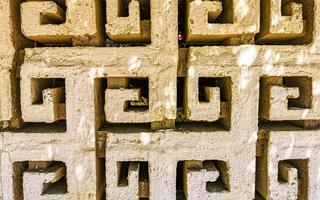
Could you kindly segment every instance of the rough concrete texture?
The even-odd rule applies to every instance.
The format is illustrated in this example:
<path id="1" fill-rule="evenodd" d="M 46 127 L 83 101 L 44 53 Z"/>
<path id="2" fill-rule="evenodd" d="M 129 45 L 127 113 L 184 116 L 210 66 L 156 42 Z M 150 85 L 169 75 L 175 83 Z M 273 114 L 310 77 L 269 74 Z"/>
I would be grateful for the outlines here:
<path id="1" fill-rule="evenodd" d="M 122 42 L 146 42 L 150 41 L 150 19 L 142 19 L 142 13 L 140 13 L 140 9 L 142 2 L 150 2 L 145 0 L 143 1 L 134 0 L 132 1 L 128 1 L 109 0 L 106 5 L 107 9 L 106 12 L 108 13 L 107 18 L 106 30 L 108 35 L 112 40 Z M 124 10 L 126 6 L 128 6 L 128 17 Z M 124 5 L 127 1 L 128 5 Z"/>
<path id="2" fill-rule="evenodd" d="M 42 199 L 65 199 L 65 195 L 58 193 L 65 193 L 66 188 L 63 188 L 65 183 L 62 179 L 66 176 L 66 170 L 64 166 L 60 164 L 53 164 L 41 169 L 37 168 L 30 167 L 30 160 L 29 162 L 28 171 L 23 173 L 23 193 L 24 199 L 35 199 L 33 198 Z M 48 194 L 50 194 L 53 187 L 54 187 L 54 194 L 51 194 L 48 198 Z M 61 184 L 58 186 L 54 184 Z M 22 163 L 16 163 L 18 165 Z M 37 162 L 39 161 L 34 161 Z"/>
<path id="3" fill-rule="evenodd" d="M 63 43 L 61 44 L 72 43 L 75 45 L 98 45 L 102 42 L 101 33 L 101 24 L 99 19 L 102 15 L 96 15 L 99 13 L 100 5 L 99 1 L 95 0 L 68 0 L 48 1 L 35 1 L 29 0 L 22 3 L 20 8 L 21 12 L 21 29 L 23 34 L 28 38 L 32 40 L 46 44 L 52 44 Z"/>
<path id="4" fill-rule="evenodd" d="M 186 33 L 187 41 L 196 43 L 203 42 L 217 42 L 234 43 L 234 38 L 242 38 L 236 41 L 250 41 L 257 32 L 259 32 L 259 9 L 260 1 L 248 0 L 244 1 L 240 0 L 224 1 L 212 1 L 190 0 L 186 0 L 187 4 L 187 31 Z"/>
<path id="5" fill-rule="evenodd" d="M 52 78 L 51 79 L 49 75 L 40 77 L 36 76 L 33 76 L 27 72 L 28 70 L 23 67 L 23 70 L 21 70 L 21 85 L 20 83 L 21 91 L 20 90 L 21 95 L 22 117 L 25 122 L 42 122 L 51 123 L 60 120 L 66 119 L 66 110 L 64 100 L 65 99 L 64 84 L 63 80 L 59 82 L 57 79 Z M 36 115 L 32 114 L 35 112 L 39 114 Z"/>
<path id="6" fill-rule="evenodd" d="M 135 199 L 168 200 L 174 199 L 197 200 L 219 199 L 223 200 L 320 199 L 319 178 L 320 135 L 319 131 L 320 119 L 320 62 L 320 0 L 302 1 L 290 0 L 129 0 L 0 0 L 0 111 L 0 199 L 11 200 L 36 199 L 72 199 L 82 200 L 107 199 L 116 200 Z"/>
<path id="7" fill-rule="evenodd" d="M 263 152 L 257 157 L 257 180 L 256 188 L 262 196 L 268 199 L 319 199 L 318 169 L 319 165 L 319 140 L 319 131 L 302 131 L 296 128 L 294 129 L 281 125 L 272 127 L 266 126 L 259 131 L 259 140 L 258 144 L 265 145 Z"/>
<path id="8" fill-rule="evenodd" d="M 314 17 L 314 8 L 313 10 L 314 3 L 313 1 L 309 2 L 302 1 L 298 2 L 286 0 L 286 1 L 271 0 L 267 0 L 262 2 L 262 9 L 264 17 L 262 19 L 261 27 L 261 31 L 259 35 L 259 41 L 267 42 L 277 42 L 285 40 L 289 41 L 295 39 L 294 43 L 304 42 L 311 41 L 312 35 L 311 35 Z"/>

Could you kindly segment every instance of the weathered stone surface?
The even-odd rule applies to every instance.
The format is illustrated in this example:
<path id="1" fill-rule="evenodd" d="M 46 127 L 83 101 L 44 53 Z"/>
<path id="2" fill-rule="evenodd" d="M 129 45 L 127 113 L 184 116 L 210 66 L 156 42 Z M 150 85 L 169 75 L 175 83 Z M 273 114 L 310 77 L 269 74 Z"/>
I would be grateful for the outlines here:
<path id="1" fill-rule="evenodd" d="M 259 131 L 259 144 L 266 143 L 266 147 L 263 152 L 262 155 L 257 157 L 257 176 L 256 189 L 265 199 L 315 199 L 319 198 L 317 179 L 319 160 L 319 145 L 318 143 L 319 131 L 302 131 L 296 128 L 295 130 L 289 127 L 282 126 L 270 128 L 267 126 Z"/>
<path id="2" fill-rule="evenodd" d="M 270 42 L 277 42 L 290 41 L 294 43 L 308 42 L 312 42 L 312 31 L 314 16 L 315 18 L 313 11 L 314 1 L 307 2 L 284 1 L 272 0 L 268 0 L 266 1 L 262 1 L 262 13 L 263 19 L 261 25 L 261 31 L 257 40 L 269 43 Z"/>
<path id="3" fill-rule="evenodd" d="M 81 200 L 94 199 L 187 199 L 245 199 L 320 199 L 320 193 L 318 188 L 320 103 L 319 65 L 320 51 L 319 18 L 320 0 L 305 1 L 277 0 L 108 0 L 1 0 L 0 5 L 0 126 L 0 199 L 77 199 Z"/>
<path id="4" fill-rule="evenodd" d="M 146 7 L 146 9 L 150 9 L 150 1 L 139 1 L 137 0 L 129 1 L 128 5 L 124 5 L 127 1 L 109 0 L 105 3 L 107 8 L 106 11 L 108 13 L 107 18 L 106 31 L 110 38 L 115 41 L 119 41 L 124 42 L 124 41 L 135 42 L 146 42 L 150 41 L 150 15 L 148 19 L 142 19 L 142 15 L 146 13 L 140 13 L 142 5 Z M 125 7 L 127 7 L 128 11 L 128 17 L 126 14 Z M 149 10 L 143 10 L 146 12 L 150 12 Z M 140 4 L 145 3 L 145 6 Z"/>
<path id="5" fill-rule="evenodd" d="M 249 0 L 244 1 L 240 0 L 221 1 L 199 0 L 186 0 L 187 4 L 187 31 L 186 36 L 188 42 L 222 42 L 227 41 L 233 38 L 242 38 L 237 41 L 250 41 L 259 30 L 259 1 Z"/>
<path id="6" fill-rule="evenodd" d="M 100 5 L 99 1 L 91 0 L 66 0 L 62 1 L 26 1 L 21 4 L 21 29 L 24 35 L 28 38 L 35 41 L 46 44 L 66 44 L 71 43 L 74 45 L 99 45 L 102 43 L 101 26 L 102 26 L 98 9 Z"/>
<path id="7" fill-rule="evenodd" d="M 230 187 L 228 190 L 210 194 L 217 199 L 236 199 L 241 192 L 243 199 L 250 199 L 254 198 L 254 190 L 253 186 L 254 178 L 252 171 L 254 171 L 254 153 L 251 145 L 248 145 L 247 149 L 243 149 L 232 140 L 224 139 L 224 143 L 220 140 L 224 135 L 233 134 L 229 132 L 224 131 L 212 133 L 210 132 L 175 132 L 167 131 L 165 132 L 156 132 L 136 133 L 128 134 L 127 132 L 121 133 L 108 133 L 108 137 L 106 143 L 107 150 L 106 157 L 106 176 L 111 178 L 107 180 L 107 186 L 106 190 L 107 196 L 112 196 L 114 200 L 122 197 L 125 188 L 119 187 L 115 189 L 119 172 L 115 168 L 118 161 L 144 162 L 148 162 L 149 168 L 149 177 L 150 199 L 174 199 L 176 196 L 176 187 L 177 167 L 178 161 L 198 160 L 202 161 L 207 160 L 221 160 L 227 163 L 228 174 L 226 175 L 229 180 Z M 208 193 L 205 187 L 200 189 L 201 193 L 193 194 L 202 199 L 206 199 Z M 188 187 L 199 187 L 199 184 L 209 180 L 210 176 L 205 179 L 195 179 L 196 182 Z M 130 194 L 133 194 L 139 185 L 132 186 L 132 182 L 129 182 Z M 190 193 L 198 191 L 196 188 L 191 188 Z M 249 167 L 247 163 L 252 164 L 252 168 Z M 113 192 L 118 190 L 122 190 L 122 192 Z M 210 179 L 210 181 L 215 181 L 215 179 Z M 227 145 L 228 149 L 223 147 Z"/>

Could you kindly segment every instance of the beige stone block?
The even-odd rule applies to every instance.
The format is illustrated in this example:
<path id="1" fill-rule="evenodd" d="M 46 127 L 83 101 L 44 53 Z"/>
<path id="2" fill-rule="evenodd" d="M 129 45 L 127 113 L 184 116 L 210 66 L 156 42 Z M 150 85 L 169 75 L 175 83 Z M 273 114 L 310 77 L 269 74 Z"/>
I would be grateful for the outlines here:
<path id="1" fill-rule="evenodd" d="M 192 132 L 174 131 L 170 130 L 158 132 L 146 132 L 130 133 L 131 128 L 120 133 L 104 132 L 106 136 L 106 191 L 107 197 L 111 196 L 115 199 L 131 198 L 132 195 L 122 196 L 126 188 L 121 187 L 116 185 L 118 176 L 116 167 L 118 162 L 122 161 L 139 162 L 148 162 L 149 171 L 149 189 L 150 187 L 149 199 L 176 199 L 176 180 L 179 173 L 177 174 L 177 165 L 178 161 L 186 161 L 187 164 L 193 161 L 189 166 L 194 166 L 195 161 L 200 161 L 200 164 L 195 163 L 196 167 L 201 166 L 198 171 L 188 171 L 193 174 L 188 180 L 188 193 L 191 195 L 189 199 L 196 196 L 196 199 L 205 199 L 212 196 L 216 199 L 237 199 L 241 193 L 241 199 L 253 199 L 254 193 L 254 173 L 255 169 L 254 148 L 254 142 L 243 143 L 227 135 L 236 135 L 236 133 L 231 133 L 226 131 L 204 132 Z M 215 181 L 217 174 L 220 178 L 225 177 L 229 184 L 227 189 L 221 189 L 220 184 L 212 184 L 209 188 L 216 192 L 209 194 L 205 186 L 207 181 Z M 219 168 L 220 166 L 211 162 L 216 160 L 225 162 L 225 172 L 216 172 L 214 168 Z M 136 182 L 134 185 L 128 184 L 131 189 L 130 194 L 134 194 L 139 186 Z M 201 160 L 209 163 L 204 165 L 204 170 Z M 119 190 L 124 190 L 120 192 L 115 192 Z"/>
<path id="2" fill-rule="evenodd" d="M 216 194 L 212 193 L 213 192 L 208 191 L 208 182 L 212 182 L 212 183 L 216 182 L 219 177 L 219 172 L 216 168 L 213 162 L 208 163 L 205 167 L 203 163 L 203 162 L 200 161 L 202 166 L 199 169 L 197 165 L 190 164 L 188 162 L 190 161 L 185 161 L 184 166 L 184 181 L 185 183 L 184 188 L 185 194 L 187 199 L 193 200 L 198 199 L 211 199 L 215 198 Z"/>
<path id="3" fill-rule="evenodd" d="M 57 79 L 54 77 L 37 76 L 33 76 L 30 74 L 25 74 L 22 69 L 21 77 L 22 75 L 21 88 L 21 99 L 22 117 L 25 122 L 41 122 L 52 123 L 56 121 L 66 119 L 65 93 L 65 87 L 64 83 L 58 83 Z M 63 82 L 64 80 L 60 80 Z M 38 113 L 35 115 L 34 113 Z"/>
<path id="4" fill-rule="evenodd" d="M 142 123 L 162 121 L 168 119 L 175 119 L 176 106 L 176 84 L 175 86 L 176 79 L 171 76 L 177 72 L 173 72 L 174 68 L 163 71 L 161 71 L 156 68 L 149 68 L 148 70 L 141 68 L 142 69 L 137 69 L 133 78 L 138 77 L 136 78 L 142 77 L 147 78 L 148 82 L 146 87 L 148 91 L 148 99 L 143 100 L 141 94 L 141 88 L 133 89 L 123 89 L 125 88 L 111 89 L 107 88 L 105 91 L 105 101 L 104 108 L 106 121 L 110 123 Z M 132 110 L 127 110 L 129 102 L 141 102 Z M 147 108 L 147 110 L 139 108 L 139 104 Z M 127 77 L 130 77 L 130 67 L 129 69 Z M 115 72 L 112 77 L 117 76 L 117 72 Z M 162 84 L 166 85 L 164 88 Z M 172 79 L 167 78 L 172 77 Z"/>
<path id="5" fill-rule="evenodd" d="M 177 54 L 178 43 L 176 42 L 178 29 L 178 0 L 140 0 L 126 1 L 106 0 L 106 10 L 108 14 L 106 16 L 106 32 L 111 39 L 117 42 L 134 42 L 151 43 L 145 46 L 152 47 L 152 49 L 161 49 L 162 53 L 171 55 L 173 54 Z M 163 25 L 167 23 L 167 26 Z"/>
<path id="6" fill-rule="evenodd" d="M 188 68 L 188 73 L 186 78 L 185 87 L 185 94 L 184 101 L 185 105 L 184 110 L 185 108 L 185 114 L 188 119 L 194 121 L 215 121 L 219 119 L 221 111 L 220 106 L 220 87 L 204 87 L 204 95 L 205 101 L 199 102 L 199 77 L 208 77 L 208 75 L 201 74 L 201 72 L 193 67 Z"/>
<path id="7" fill-rule="evenodd" d="M 170 55 L 177 54 L 178 43 L 176 42 L 178 29 L 178 0 L 140 0 L 126 1 L 106 0 L 106 9 L 108 14 L 106 16 L 106 31 L 109 37 L 117 42 L 134 42 L 151 43 L 145 46 L 153 47 L 151 49 L 161 49 L 162 53 Z"/>
<path id="8" fill-rule="evenodd" d="M 56 165 L 44 171 L 27 171 L 23 173 L 23 195 L 24 199 L 35 199 L 35 198 L 40 200 L 43 199 L 43 200 L 48 199 L 52 200 L 54 199 L 58 200 L 59 199 L 66 199 L 66 195 L 64 194 L 58 194 L 65 192 L 63 186 L 56 186 L 55 190 L 54 191 L 58 193 L 56 194 L 47 194 L 48 190 L 52 189 L 52 185 L 56 183 L 62 178 L 65 176 L 66 170 L 63 166 Z"/>
<path id="9" fill-rule="evenodd" d="M 0 52 L 0 112 L 0 121 L 6 123 L 11 120 L 16 120 L 18 117 L 17 108 L 18 110 L 18 101 L 16 93 L 17 93 L 15 73 L 19 65 L 19 59 L 20 59 L 18 50 L 22 49 L 25 46 L 31 45 L 22 35 L 19 30 L 18 20 L 19 8 L 19 1 L 4 0 L 0 2 L 0 35 L 1 33 L 0 41 L 1 45 Z"/>
<path id="10" fill-rule="evenodd" d="M 295 43 L 302 40 L 306 37 L 305 41 L 311 41 L 312 33 L 313 14 L 313 10 L 314 2 L 299 2 L 289 1 L 267 0 L 262 3 L 262 14 L 261 32 L 259 33 L 258 40 L 260 42 L 264 42 L 268 43 L 273 42 L 289 41 L 291 40 Z"/>
<path id="11" fill-rule="evenodd" d="M 152 49 L 160 49 L 163 54 L 171 55 L 175 55 L 175 59 L 177 59 L 178 51 L 178 44 L 177 40 L 178 32 L 178 0 L 150 0 L 150 5 L 151 11 L 150 9 L 151 21 L 151 45 Z M 168 26 L 164 26 L 165 23 Z"/>
<path id="12" fill-rule="evenodd" d="M 320 195 L 317 182 L 319 161 L 319 131 L 304 131 L 300 129 L 287 126 L 275 126 L 264 126 L 259 132 L 259 139 L 264 141 L 267 144 L 262 155 L 257 157 L 257 172 L 256 188 L 259 193 L 266 199 L 318 199 Z"/>
<path id="13" fill-rule="evenodd" d="M 184 100 L 185 115 L 191 119 L 194 117 L 195 121 L 206 121 L 211 122 L 219 120 L 225 128 L 233 128 L 233 126 L 240 126 L 240 124 L 247 124 L 244 120 L 243 123 L 239 122 L 239 120 L 246 119 L 255 123 L 256 119 L 252 115 L 248 115 L 248 109 L 253 109 L 249 112 L 256 112 L 257 107 L 246 106 L 250 103 L 254 106 L 258 99 L 256 95 L 258 84 L 258 78 L 259 70 L 252 66 L 241 67 L 236 63 L 228 64 L 227 66 L 222 64 L 224 61 L 219 62 L 219 56 L 215 56 L 215 54 L 219 54 L 219 49 L 214 47 L 192 47 L 189 51 L 185 77 L 186 77 L 184 95 L 185 95 Z M 201 102 L 199 97 L 200 87 L 203 87 L 203 93 L 205 98 Z M 199 85 L 199 80 L 206 79 L 203 83 Z M 207 88 L 212 88 L 212 94 Z M 217 58 L 217 60 L 212 60 L 212 57 Z"/>
<path id="14" fill-rule="evenodd" d="M 20 75 L 21 79 L 21 86 L 22 112 L 25 121 L 30 120 L 35 120 L 32 122 L 48 122 L 48 117 L 51 123 L 54 116 L 55 117 L 64 117 L 65 121 L 54 123 L 44 124 L 53 129 L 56 127 L 63 127 L 63 131 L 70 137 L 74 139 L 74 142 L 82 144 L 82 149 L 93 150 L 95 145 L 95 127 L 100 126 L 98 123 L 100 115 L 95 113 L 99 111 L 95 109 L 95 94 L 94 81 L 95 77 L 90 75 L 90 68 L 84 70 L 80 67 L 68 67 L 59 65 L 57 66 L 51 63 L 43 64 L 43 60 L 39 62 L 32 60 L 25 59 Z M 42 87 L 42 83 L 47 83 L 49 84 L 47 88 L 55 89 L 54 88 L 64 87 L 64 93 L 61 99 L 61 89 L 59 89 L 55 92 L 49 92 L 49 94 L 56 95 L 56 97 L 50 96 L 44 102 L 42 92 L 44 88 L 34 87 L 38 90 L 31 91 L 31 81 L 39 82 Z M 31 101 L 36 99 L 40 99 L 41 104 L 32 105 Z M 37 113 L 38 116 L 32 114 L 37 110 L 46 110 L 41 113 Z M 32 98 L 32 94 L 36 94 L 36 98 Z M 51 104 L 43 104 L 46 102 Z"/>
<path id="15" fill-rule="evenodd" d="M 91 82 L 93 84 L 88 84 L 80 81 L 83 87 L 90 87 L 90 93 L 94 90 L 94 80 L 103 81 L 107 82 L 108 88 L 104 89 L 100 86 L 102 92 L 100 98 L 105 98 L 105 91 L 107 95 L 111 91 L 116 92 L 124 89 L 131 90 L 125 82 L 121 82 L 126 79 L 148 79 L 148 111 L 134 113 L 134 117 L 116 120 L 116 123 L 124 123 L 161 122 L 165 120 L 174 120 L 176 116 L 176 66 L 177 60 L 174 60 L 174 55 L 159 54 L 159 51 L 152 50 L 149 48 L 124 48 L 120 49 L 114 48 L 99 49 L 101 48 L 76 49 L 71 55 L 69 49 L 61 49 L 47 48 L 42 50 L 32 49 L 27 49 L 25 63 L 28 73 L 35 74 L 35 77 L 58 77 L 62 78 L 72 71 L 77 74 L 77 71 L 83 75 L 84 80 Z M 118 113 L 127 114 L 120 105 L 126 103 L 118 98 L 110 97 L 105 103 L 97 99 L 96 105 L 97 113 L 97 120 L 102 121 L 106 119 L 105 114 L 109 117 Z M 90 64 L 91 67 L 83 68 L 79 68 L 79 59 L 74 59 L 76 55 L 84 58 L 83 64 Z M 40 73 L 31 71 L 33 65 L 41 66 L 41 76 L 37 75 Z M 79 82 L 79 78 L 74 77 L 70 87 L 74 90 L 72 84 Z M 49 60 L 49 64 L 43 65 L 43 60 Z M 61 62 L 70 67 L 61 68 Z M 99 59 L 95 56 L 91 57 L 93 51 L 95 55 L 99 55 Z M 103 113 L 105 105 L 107 107 L 107 113 Z M 87 98 L 92 100 L 92 96 L 84 95 Z M 84 90 L 80 86 L 78 90 Z M 118 108 L 113 105 L 119 104 Z M 53 57 L 59 56 L 57 60 Z M 87 112 L 94 114 L 91 110 Z M 71 94 L 69 98 L 74 98 Z M 78 114 L 76 117 L 83 116 Z M 156 58 L 156 60 L 150 59 L 151 58 Z M 73 125 L 78 126 L 78 124 Z"/>
<path id="16" fill-rule="evenodd" d="M 69 132 L 78 140 L 81 140 L 85 146 L 90 149 L 94 148 L 95 144 L 94 138 L 95 134 L 94 130 L 104 125 L 106 120 L 104 109 L 106 102 L 111 105 L 109 109 L 113 109 L 109 116 L 117 114 L 114 105 L 117 103 L 125 103 L 118 99 L 113 97 L 105 102 L 105 91 L 108 90 L 134 89 L 129 87 L 127 81 L 130 79 L 148 79 L 148 109 L 145 113 L 141 112 L 134 114 L 139 117 L 127 119 L 134 123 L 151 122 L 152 128 L 165 127 L 173 127 L 176 114 L 176 71 L 177 60 L 174 59 L 175 55 L 160 54 L 159 51 L 148 47 L 139 48 L 135 47 L 123 48 L 78 48 L 42 48 L 26 49 L 26 54 L 24 64 L 22 67 L 21 77 L 48 78 L 52 78 L 65 79 L 65 87 L 66 95 L 65 99 L 70 101 L 66 103 L 66 114 L 67 128 L 71 130 L 77 130 Z M 121 121 L 119 119 L 117 123 L 124 123 L 127 121 Z M 27 91 L 23 90 L 21 94 L 25 95 Z M 123 107 L 120 111 L 125 114 Z M 84 60 L 79 60 L 80 56 Z M 37 66 L 36 71 L 33 66 Z"/>
<path id="17" fill-rule="evenodd" d="M 107 179 L 106 185 L 108 185 L 107 190 L 106 198 L 111 200 L 122 199 L 135 200 L 143 197 L 148 198 L 148 192 L 143 192 L 146 188 L 148 191 L 148 182 L 142 182 L 140 175 L 140 162 L 127 162 L 126 164 L 128 168 L 127 175 L 121 170 L 125 164 L 124 162 L 117 162 L 112 165 L 108 165 L 106 170 L 110 173 L 115 173 Z"/>
<path id="18" fill-rule="evenodd" d="M 290 73 L 290 70 L 284 70 L 282 75 L 287 77 L 276 77 L 281 79 L 280 81 L 274 82 L 265 80 L 274 78 L 261 78 L 261 95 L 260 108 L 261 118 L 273 121 L 290 120 L 318 120 L 320 115 L 319 111 L 319 105 L 318 101 L 319 97 L 318 89 L 318 75 L 319 71 L 306 68 L 302 67 L 302 71 L 292 77 L 286 75 Z M 307 75 L 310 74 L 310 77 L 307 76 L 303 77 L 303 74 Z"/>
<path id="19" fill-rule="evenodd" d="M 104 105 L 106 116 L 106 121 L 110 122 L 111 123 L 122 122 L 126 123 L 128 119 L 129 120 L 135 120 L 139 122 L 144 122 L 143 119 L 136 117 L 142 116 L 146 121 L 148 117 L 143 117 L 143 115 L 146 115 L 146 112 L 139 113 L 135 112 L 130 112 L 124 113 L 124 108 L 128 107 L 127 102 L 132 101 L 138 101 L 140 97 L 140 89 L 124 89 L 120 90 L 112 89 L 107 89 L 105 93 L 105 107 Z M 118 97 L 116 102 L 113 101 L 114 97 Z"/>
<path id="20" fill-rule="evenodd" d="M 186 36 L 188 42 L 222 42 L 226 40 L 239 37 L 244 41 L 251 41 L 253 37 L 259 30 L 259 12 L 260 14 L 259 2 L 252 0 L 243 1 L 239 0 L 225 1 L 192 0 L 191 0 L 187 0 L 187 29 Z"/>
<path id="21" fill-rule="evenodd" d="M 151 29 L 150 19 L 142 19 L 142 13 L 140 13 L 140 9 L 142 2 L 148 3 L 150 1 L 139 1 L 137 0 L 129 1 L 128 8 L 128 16 L 121 14 L 121 11 L 126 9 L 125 1 L 111 0 L 107 0 L 106 5 L 107 18 L 106 31 L 108 35 L 112 40 L 120 42 L 149 42 L 151 38 L 150 27 Z M 149 7 L 150 10 L 150 4 Z"/>
<path id="22" fill-rule="evenodd" d="M 254 195 L 255 147 L 257 127 L 257 119 L 258 109 L 257 104 L 252 102 L 258 102 L 258 95 L 257 97 L 259 79 L 256 75 L 259 73 L 253 68 L 247 68 L 246 85 L 241 84 L 242 80 L 241 75 L 244 73 L 242 69 L 235 65 L 226 67 L 218 66 L 211 64 L 209 58 L 201 57 L 202 53 L 212 52 L 212 48 L 192 48 L 189 54 L 188 64 L 191 66 L 198 66 L 202 68 L 201 72 L 205 72 L 215 77 L 231 77 L 232 97 L 236 96 L 239 98 L 232 98 L 232 105 L 231 109 L 237 109 L 230 119 L 232 123 L 230 130 L 225 130 L 217 129 L 213 124 L 212 129 L 203 127 L 198 129 L 194 127 L 188 128 L 181 125 L 182 129 L 178 126 L 178 130 L 173 130 L 151 131 L 146 129 L 135 127 L 124 127 L 116 129 L 107 128 L 98 131 L 99 138 L 97 140 L 101 143 L 102 137 L 106 138 L 105 144 L 100 145 L 105 147 L 106 173 L 106 191 L 107 195 L 115 195 L 115 198 L 120 199 L 119 193 L 112 193 L 118 176 L 117 171 L 114 169 L 119 161 L 134 162 L 148 162 L 149 172 L 149 199 L 176 199 L 176 182 L 178 174 L 177 171 L 178 162 L 180 161 L 203 170 L 203 174 L 200 172 L 194 172 L 201 174 L 201 178 L 193 179 L 192 189 L 190 193 L 198 188 L 201 192 L 196 192 L 198 199 L 205 199 L 209 193 L 207 187 L 199 187 L 209 180 L 215 183 L 215 179 L 210 172 L 216 173 L 213 171 L 204 172 L 204 168 L 213 169 L 210 162 L 213 161 L 215 167 L 219 172 L 219 179 L 224 179 L 228 187 L 221 187 L 221 184 L 216 184 L 210 185 L 210 191 L 217 191 L 214 193 L 210 193 L 216 199 L 253 199 Z M 209 161 L 209 166 L 203 167 L 203 162 Z M 256 113 L 255 117 L 246 113 L 250 112 Z M 138 184 L 129 187 L 139 188 Z M 240 124 L 234 122 L 243 120 Z M 246 109 L 238 109 L 242 107 Z"/>
<path id="23" fill-rule="evenodd" d="M 72 139 L 62 132 L 59 131 L 47 133 L 48 128 L 39 126 L 32 129 L 42 133 L 30 132 L 30 127 L 15 133 L 9 132 L 3 132 L 3 148 L 1 154 L 1 179 L 3 190 L 2 196 L 4 200 L 15 199 L 96 199 L 96 174 L 95 152 L 83 150 L 81 146 Z M 28 169 L 29 162 L 54 162 L 54 164 L 46 167 L 46 169 Z M 61 180 L 64 179 L 64 174 L 66 178 L 67 190 L 65 194 L 65 187 L 61 187 Z M 51 183 L 48 193 L 45 192 L 47 185 L 42 183 Z M 66 169 L 60 165 L 63 163 Z"/>
<path id="24" fill-rule="evenodd" d="M 28 38 L 35 41 L 49 45 L 66 44 L 73 44 L 74 46 L 89 45 L 98 46 L 102 44 L 102 40 L 101 25 L 99 21 L 101 17 L 100 13 L 97 8 L 101 5 L 98 1 L 92 0 L 80 0 L 76 1 L 70 0 L 66 0 L 65 5 L 61 5 L 63 1 L 26 1 L 21 4 L 21 28 L 24 35 Z"/>

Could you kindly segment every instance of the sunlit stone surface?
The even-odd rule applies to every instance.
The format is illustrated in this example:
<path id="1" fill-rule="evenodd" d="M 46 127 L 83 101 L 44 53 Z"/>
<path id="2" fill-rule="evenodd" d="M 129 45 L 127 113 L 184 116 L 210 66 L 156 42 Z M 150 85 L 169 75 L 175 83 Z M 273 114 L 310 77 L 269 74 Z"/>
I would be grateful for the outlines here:
<path id="1" fill-rule="evenodd" d="M 79 0 L 0 0 L 0 9 L 0 154 L 0 199 L 10 200 L 61 199 L 94 200 L 98 199 L 123 200 L 135 199 L 168 200 L 174 199 L 185 200 L 249 200 L 320 199 L 319 176 L 320 158 L 320 28 L 320 0 L 301 1 L 295 0 Z"/>

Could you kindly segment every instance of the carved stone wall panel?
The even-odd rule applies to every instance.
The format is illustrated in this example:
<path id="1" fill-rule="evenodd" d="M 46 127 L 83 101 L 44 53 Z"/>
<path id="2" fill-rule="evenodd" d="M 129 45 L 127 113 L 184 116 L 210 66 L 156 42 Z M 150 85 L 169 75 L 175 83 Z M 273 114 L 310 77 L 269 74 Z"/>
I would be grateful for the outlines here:
<path id="1" fill-rule="evenodd" d="M 320 108 L 320 43 L 319 26 L 320 0 L 105 0 L 1 0 L 0 5 L 0 136 L 0 199 L 10 200 L 37 199 L 146 199 L 155 200 L 232 199 L 237 200 L 266 199 L 284 199 L 311 200 L 320 198 L 318 185 Z"/>

